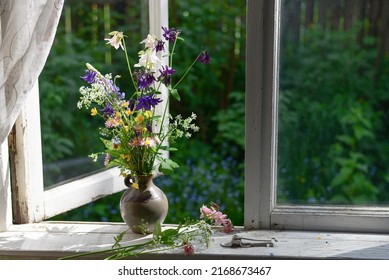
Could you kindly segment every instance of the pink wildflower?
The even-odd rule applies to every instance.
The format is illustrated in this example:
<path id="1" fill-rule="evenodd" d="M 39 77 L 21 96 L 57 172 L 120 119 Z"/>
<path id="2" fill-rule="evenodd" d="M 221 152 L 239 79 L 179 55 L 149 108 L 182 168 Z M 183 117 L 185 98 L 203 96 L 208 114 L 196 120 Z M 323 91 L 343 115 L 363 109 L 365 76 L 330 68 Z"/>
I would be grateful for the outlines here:
<path id="1" fill-rule="evenodd" d="M 193 255 L 195 254 L 195 250 L 193 245 L 190 243 L 186 243 L 184 246 L 184 253 L 187 255 Z"/>
<path id="2" fill-rule="evenodd" d="M 117 127 L 122 123 L 120 116 L 116 116 L 112 118 L 109 118 L 105 123 L 106 128 Z"/>
<path id="3" fill-rule="evenodd" d="M 151 147 L 151 148 L 156 146 L 156 142 L 155 139 L 151 138 L 152 137 L 147 137 L 144 142 L 145 146 L 147 147 Z"/>
<path id="4" fill-rule="evenodd" d="M 228 215 L 224 214 L 220 211 L 218 211 L 219 207 L 217 204 L 212 204 L 212 205 L 209 209 L 208 207 L 204 205 L 200 208 L 200 212 L 201 212 L 200 218 L 204 218 L 209 220 L 214 223 L 215 226 L 223 226 L 223 229 L 225 233 L 229 233 L 234 231 L 234 229 L 233 225 L 231 221 L 227 216 Z"/>
<path id="5" fill-rule="evenodd" d="M 138 137 L 135 138 L 128 144 L 133 147 L 138 146 L 144 146 L 145 144 L 142 138 Z"/>
<path id="6" fill-rule="evenodd" d="M 215 212 L 217 211 L 213 212 L 211 217 L 208 217 L 214 220 L 216 225 L 222 225 L 224 220 L 227 218 L 227 215 L 223 214 L 223 213 L 219 211 Z"/>
<path id="7" fill-rule="evenodd" d="M 207 207 L 208 206 L 203 205 L 200 209 L 201 214 L 200 217 L 201 218 L 209 217 L 214 211 L 214 210 Z"/>
<path id="8" fill-rule="evenodd" d="M 107 166 L 109 164 L 110 160 L 110 154 L 107 153 L 104 161 L 104 166 Z"/>
<path id="9" fill-rule="evenodd" d="M 232 223 L 230 219 L 225 219 L 223 223 L 223 231 L 226 233 L 230 233 L 234 231 L 234 228 Z"/>

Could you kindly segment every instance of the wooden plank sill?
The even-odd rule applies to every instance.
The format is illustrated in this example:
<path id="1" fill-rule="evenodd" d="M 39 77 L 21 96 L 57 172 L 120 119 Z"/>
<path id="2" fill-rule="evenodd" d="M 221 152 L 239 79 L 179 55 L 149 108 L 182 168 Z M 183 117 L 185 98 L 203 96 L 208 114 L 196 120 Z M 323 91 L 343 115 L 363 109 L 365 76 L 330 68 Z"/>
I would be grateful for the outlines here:
<path id="1" fill-rule="evenodd" d="M 320 232 L 280 231 L 261 230 L 249 231 L 238 230 L 238 234 L 243 237 L 262 239 L 276 238 L 278 242 L 274 242 L 274 247 L 230 248 L 221 247 L 220 243 L 230 242 L 232 235 L 217 233 L 212 236 L 210 247 L 199 249 L 195 256 L 191 257 L 184 256 L 185 258 L 208 259 L 389 259 L 389 234 L 367 234 Z M 123 223 L 84 223 L 44 222 L 35 224 L 14 225 L 6 232 L 0 232 L 0 259 L 55 259 L 77 253 L 110 248 L 114 241 L 113 237 L 127 229 Z M 183 259 L 182 251 L 175 251 L 145 256 L 141 259 Z M 146 237 L 130 233 L 125 236 L 126 242 L 133 242 Z"/>

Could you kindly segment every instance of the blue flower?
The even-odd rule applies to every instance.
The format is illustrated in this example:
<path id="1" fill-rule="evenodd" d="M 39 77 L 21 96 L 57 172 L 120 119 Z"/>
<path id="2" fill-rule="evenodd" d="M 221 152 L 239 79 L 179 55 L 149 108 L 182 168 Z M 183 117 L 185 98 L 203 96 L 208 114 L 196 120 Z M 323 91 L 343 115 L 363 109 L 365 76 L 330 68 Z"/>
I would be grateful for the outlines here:
<path id="1" fill-rule="evenodd" d="M 129 102 L 128 108 L 126 108 L 132 111 L 134 110 L 135 104 L 135 100 L 133 99 L 131 99 L 127 102 Z"/>
<path id="2" fill-rule="evenodd" d="M 85 76 L 81 77 L 82 79 L 91 84 L 92 83 L 96 80 L 95 79 L 97 73 L 93 71 L 89 70 L 86 70 L 87 74 Z"/>
<path id="3" fill-rule="evenodd" d="M 136 112 L 137 111 L 141 109 L 147 110 L 151 110 L 152 105 L 153 106 L 155 106 L 159 103 L 163 101 L 159 98 L 154 97 L 154 95 L 150 95 L 152 96 L 145 96 L 141 97 L 138 99 L 138 103 L 135 108 Z"/>
<path id="4" fill-rule="evenodd" d="M 171 79 L 171 75 L 175 73 L 177 71 L 173 69 L 166 65 L 162 67 L 162 70 L 159 70 L 161 74 L 158 78 L 163 83 L 166 85 L 170 84 Z"/>
<path id="5" fill-rule="evenodd" d="M 158 40 L 157 44 L 155 48 L 156 52 L 164 51 L 164 44 L 165 44 L 162 40 Z"/>
<path id="6" fill-rule="evenodd" d="M 200 63 L 205 64 L 209 64 L 210 62 L 210 56 L 208 50 L 203 50 L 199 55 L 197 59 Z"/>
<path id="7" fill-rule="evenodd" d="M 166 40 L 170 42 L 170 43 L 174 43 L 175 40 L 179 33 L 180 32 L 173 28 L 168 29 L 167 27 L 162 27 L 163 31 L 164 31 L 163 36 L 165 39 Z"/>
<path id="8" fill-rule="evenodd" d="M 108 93 L 112 93 L 116 94 L 120 101 L 121 100 L 125 98 L 125 94 L 124 92 L 120 92 L 120 88 L 119 87 L 115 85 L 113 81 L 108 79 L 105 79 L 106 83 L 107 87 L 108 85 L 107 91 Z"/>
<path id="9" fill-rule="evenodd" d="M 103 117 L 105 117 L 110 116 L 114 114 L 114 111 L 110 105 L 109 104 L 104 108 L 103 113 Z"/>
<path id="10" fill-rule="evenodd" d="M 137 79 L 138 85 L 138 89 L 140 90 L 149 88 L 153 83 L 155 80 L 155 78 L 153 74 L 151 73 L 147 73 L 142 70 L 142 71 L 134 73 L 134 77 Z"/>
<path id="11" fill-rule="evenodd" d="M 152 130 L 152 125 L 149 123 L 147 123 L 146 126 L 148 132 L 150 133 L 154 132 Z"/>

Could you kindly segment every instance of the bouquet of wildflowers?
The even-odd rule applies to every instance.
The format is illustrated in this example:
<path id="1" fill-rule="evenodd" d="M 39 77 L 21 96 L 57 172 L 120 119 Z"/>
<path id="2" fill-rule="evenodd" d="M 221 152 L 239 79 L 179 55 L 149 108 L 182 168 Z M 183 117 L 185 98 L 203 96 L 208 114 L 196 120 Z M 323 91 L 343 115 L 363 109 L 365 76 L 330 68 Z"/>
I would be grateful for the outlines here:
<path id="1" fill-rule="evenodd" d="M 209 64 L 210 58 L 207 50 L 202 50 L 177 82 L 173 84 L 173 78 L 176 71 L 172 68 L 174 50 L 178 40 L 182 40 L 179 30 L 163 27 L 163 39 L 158 39 L 150 34 L 141 43 L 145 47 L 138 53 L 139 59 L 132 70 L 127 52 L 123 32 L 114 31 L 108 34 L 112 37 L 104 40 L 116 49 L 121 48 L 124 52 L 129 72 L 129 76 L 134 87 L 133 91 L 129 97 L 117 86 L 116 82 L 120 76 L 112 77 L 112 74 L 102 74 L 88 62 L 86 75 L 82 78 L 89 84 L 88 88 L 83 85 L 80 89 L 81 96 L 77 106 L 83 108 L 90 109 L 92 116 L 101 116 L 105 124 L 100 129 L 101 139 L 105 146 L 105 167 L 119 166 L 123 177 L 130 173 L 134 175 L 150 175 L 156 170 L 163 174 L 170 174 L 178 165 L 170 159 L 162 156 L 162 151 L 175 151 L 173 147 L 167 145 L 167 139 L 171 142 L 180 137 L 190 137 L 192 132 L 196 132 L 199 128 L 193 123 L 197 116 L 193 113 L 187 119 L 179 115 L 174 117 L 166 113 L 170 97 L 180 100 L 177 87 L 197 61 L 204 64 Z M 163 102 L 161 91 L 165 87 L 168 93 L 162 113 L 158 114 L 155 107 Z M 169 65 L 164 65 L 161 58 L 167 54 Z M 172 45 L 171 51 L 166 50 L 169 41 Z M 95 161 L 100 153 L 90 155 Z"/>

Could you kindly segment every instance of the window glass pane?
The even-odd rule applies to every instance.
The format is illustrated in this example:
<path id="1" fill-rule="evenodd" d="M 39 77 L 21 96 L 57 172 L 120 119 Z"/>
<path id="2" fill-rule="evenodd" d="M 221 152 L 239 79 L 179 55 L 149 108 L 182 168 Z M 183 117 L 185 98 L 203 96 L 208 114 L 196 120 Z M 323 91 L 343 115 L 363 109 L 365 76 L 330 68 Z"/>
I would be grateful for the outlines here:
<path id="1" fill-rule="evenodd" d="M 344 1 L 282 0 L 280 67 L 279 106 L 278 163 L 278 188 L 277 192 L 278 204 L 324 204 L 361 205 L 389 205 L 389 114 L 387 109 L 389 104 L 389 56 L 389 29 L 383 26 L 389 15 L 389 5 L 384 1 Z"/>
<path id="2" fill-rule="evenodd" d="M 92 153 L 102 151 L 103 147 L 98 132 L 99 121 L 91 117 L 89 111 L 77 109 L 77 103 L 79 99 L 79 87 L 86 84 L 80 77 L 84 75 L 86 61 L 105 73 L 126 73 L 127 69 L 124 60 L 123 52 L 117 52 L 111 47 L 104 44 L 104 39 L 112 29 L 125 30 L 129 40 L 138 42 L 148 30 L 147 4 L 142 6 L 142 1 L 82 1 L 66 0 L 54 43 L 43 72 L 39 77 L 43 158 L 45 188 L 49 188 L 56 184 L 103 168 L 103 159 L 95 163 L 87 156 Z M 128 48 L 129 54 L 136 56 L 138 44 L 130 44 Z M 124 89 L 129 86 L 129 80 L 122 79 L 119 86 Z"/>
<path id="3" fill-rule="evenodd" d="M 184 139 L 175 145 L 179 150 L 169 155 L 180 163 L 180 168 L 172 175 L 160 179 L 162 189 L 166 190 L 171 206 L 168 215 L 176 222 L 182 221 L 185 216 L 198 217 L 201 204 L 208 204 L 213 201 L 221 206 L 221 210 L 227 212 L 232 221 L 238 224 L 243 224 L 243 187 L 244 123 L 245 41 L 245 1 L 208 1 L 206 5 L 199 5 L 199 1 L 170 1 L 169 12 L 169 25 L 182 30 L 182 37 L 186 40 L 177 46 L 174 64 L 178 72 L 183 73 L 203 47 L 208 48 L 211 56 L 211 61 L 209 65 L 196 64 L 192 71 L 180 85 L 181 102 L 172 102 L 170 108 L 172 114 L 181 114 L 187 117 L 192 111 L 197 114 L 196 123 L 201 129 L 188 140 Z"/>

